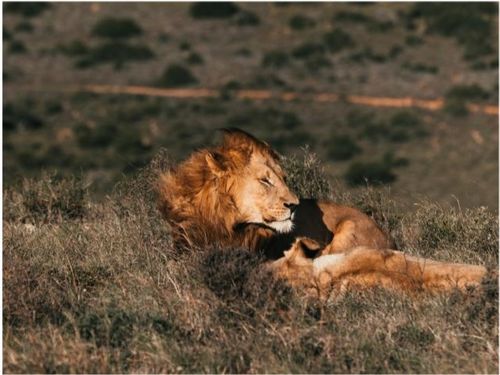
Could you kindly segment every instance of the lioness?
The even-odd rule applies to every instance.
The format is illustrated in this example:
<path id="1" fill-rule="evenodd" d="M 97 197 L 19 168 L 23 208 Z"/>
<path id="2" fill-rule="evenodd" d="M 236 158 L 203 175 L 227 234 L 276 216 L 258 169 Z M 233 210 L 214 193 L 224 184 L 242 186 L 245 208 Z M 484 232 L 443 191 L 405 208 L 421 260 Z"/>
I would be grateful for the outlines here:
<path id="1" fill-rule="evenodd" d="M 377 285 L 409 291 L 425 290 L 444 290 L 478 284 L 486 272 L 485 267 L 469 265 L 442 263 L 410 256 L 396 250 L 393 242 L 370 217 L 353 208 L 337 205 L 331 202 L 298 198 L 286 185 L 284 179 L 285 175 L 279 163 L 279 157 L 268 144 L 241 130 L 232 128 L 223 130 L 223 141 L 220 145 L 193 153 L 189 158 L 160 177 L 158 187 L 160 200 L 158 205 L 164 216 L 171 225 L 176 239 L 194 245 L 201 246 L 214 243 L 231 246 L 244 246 L 257 250 L 262 250 L 271 261 L 270 266 L 278 276 L 287 278 L 292 284 L 311 287 L 323 297 L 333 288 L 344 289 L 349 286 L 368 287 Z"/>

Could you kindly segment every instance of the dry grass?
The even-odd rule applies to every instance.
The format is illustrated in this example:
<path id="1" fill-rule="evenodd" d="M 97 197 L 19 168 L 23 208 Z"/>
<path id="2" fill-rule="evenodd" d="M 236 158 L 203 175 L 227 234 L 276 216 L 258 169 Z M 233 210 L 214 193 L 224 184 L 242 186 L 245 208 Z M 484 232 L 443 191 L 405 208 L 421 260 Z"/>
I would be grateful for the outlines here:
<path id="1" fill-rule="evenodd" d="M 387 291 L 353 292 L 322 304 L 274 279 L 260 267 L 262 259 L 244 249 L 174 249 L 168 229 L 156 211 L 151 183 L 157 172 L 168 167 L 168 159 L 163 152 L 140 175 L 123 182 L 104 203 L 89 202 L 82 186 L 76 182 L 26 181 L 16 190 L 4 192 L 5 219 L 3 224 L 4 266 L 4 334 L 4 373 L 83 372 L 87 373 L 156 372 L 252 373 L 275 372 L 356 373 L 365 372 L 462 373 L 498 373 L 498 280 L 492 275 L 476 290 L 443 296 L 423 296 L 416 300 Z M 440 259 L 479 263 L 497 269 L 498 221 L 495 215 L 483 209 L 460 212 L 423 202 L 413 215 L 394 204 L 385 191 L 368 189 L 355 196 L 340 193 L 323 177 L 318 161 L 306 154 L 303 162 L 296 159 L 285 163 L 292 178 L 290 182 L 299 192 L 332 197 L 339 201 L 356 205 L 370 214 L 395 236 L 399 246 L 407 251 Z M 59 205 L 53 203 L 67 200 L 86 208 L 81 215 L 66 215 L 73 204 Z M 33 211 L 32 197 L 46 197 L 46 191 L 53 191 L 52 200 L 36 200 L 46 207 Z"/>

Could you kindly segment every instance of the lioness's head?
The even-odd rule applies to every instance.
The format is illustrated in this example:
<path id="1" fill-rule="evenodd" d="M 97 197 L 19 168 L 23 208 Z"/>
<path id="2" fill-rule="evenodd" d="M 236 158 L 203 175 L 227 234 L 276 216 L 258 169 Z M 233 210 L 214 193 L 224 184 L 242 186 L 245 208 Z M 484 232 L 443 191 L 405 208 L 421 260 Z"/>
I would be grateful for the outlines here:
<path id="1" fill-rule="evenodd" d="M 298 198 L 286 185 L 284 179 L 285 175 L 278 162 L 278 156 L 269 145 L 238 129 L 224 129 L 224 138 L 222 146 L 208 151 L 205 155 L 205 159 L 213 178 L 217 181 L 220 189 L 220 194 L 226 195 L 231 201 L 236 211 L 235 226 L 253 224 L 263 226 L 282 233 L 290 231 L 293 226 L 294 211 L 299 202 Z"/>

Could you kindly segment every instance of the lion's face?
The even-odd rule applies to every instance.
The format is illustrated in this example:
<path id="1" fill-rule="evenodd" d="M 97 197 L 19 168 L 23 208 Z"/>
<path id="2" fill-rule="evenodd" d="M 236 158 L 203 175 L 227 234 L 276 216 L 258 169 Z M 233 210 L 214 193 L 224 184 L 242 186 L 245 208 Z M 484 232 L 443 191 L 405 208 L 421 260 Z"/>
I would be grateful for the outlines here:
<path id="1" fill-rule="evenodd" d="M 261 229 L 264 228 L 283 233 L 291 230 L 293 226 L 293 213 L 299 202 L 297 196 L 289 190 L 284 181 L 284 174 L 279 164 L 279 157 L 269 145 L 238 129 L 223 129 L 224 136 L 222 144 L 208 149 L 203 149 L 193 154 L 185 161 L 161 176 L 158 184 L 161 210 L 169 221 L 178 231 L 182 237 L 194 243 L 205 243 L 209 240 L 230 241 L 236 237 L 240 240 L 252 242 L 257 233 L 267 236 L 271 235 L 270 231 Z"/>
<path id="2" fill-rule="evenodd" d="M 251 157 L 248 165 L 240 170 L 236 170 L 232 179 L 233 187 L 231 193 L 232 197 L 240 216 L 239 221 L 245 223 L 262 225 L 282 233 L 289 232 L 293 227 L 293 220 L 294 210 L 299 202 L 297 196 L 289 190 L 284 181 L 284 174 L 280 166 L 273 160 L 259 153 L 254 153 Z"/>

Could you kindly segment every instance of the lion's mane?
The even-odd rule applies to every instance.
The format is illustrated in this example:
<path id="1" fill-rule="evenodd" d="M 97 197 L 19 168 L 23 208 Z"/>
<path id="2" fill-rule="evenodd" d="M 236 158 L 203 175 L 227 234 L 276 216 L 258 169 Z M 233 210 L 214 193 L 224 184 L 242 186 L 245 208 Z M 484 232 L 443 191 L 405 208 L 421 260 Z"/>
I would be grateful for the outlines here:
<path id="1" fill-rule="evenodd" d="M 240 130 L 224 129 L 224 137 L 222 145 L 200 150 L 194 153 L 186 160 L 160 176 L 157 188 L 159 195 L 159 209 L 172 227 L 173 233 L 176 240 L 181 240 L 190 245 L 202 246 L 209 244 L 216 244 L 242 246 L 253 248 L 257 247 L 261 240 L 273 235 L 271 230 L 259 227 L 240 225 L 236 220 L 238 210 L 230 194 L 237 194 L 238 185 L 236 181 L 237 177 L 235 173 L 228 173 L 223 176 L 215 177 L 206 159 L 211 157 L 225 164 L 228 170 L 233 171 L 246 167 L 253 153 L 259 152 L 266 157 L 277 160 L 278 156 L 267 144 Z"/>

